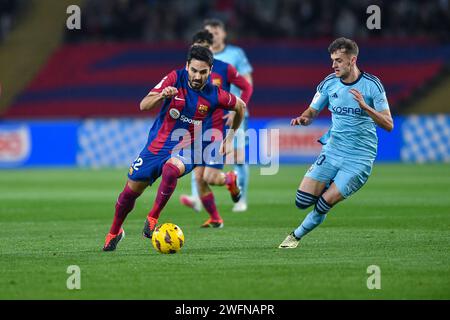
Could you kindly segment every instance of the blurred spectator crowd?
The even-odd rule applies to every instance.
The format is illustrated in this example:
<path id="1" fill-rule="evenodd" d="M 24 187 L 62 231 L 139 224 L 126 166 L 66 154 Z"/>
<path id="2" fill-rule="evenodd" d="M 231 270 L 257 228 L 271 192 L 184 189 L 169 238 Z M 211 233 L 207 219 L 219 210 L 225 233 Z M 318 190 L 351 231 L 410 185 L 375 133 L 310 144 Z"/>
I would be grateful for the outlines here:
<path id="1" fill-rule="evenodd" d="M 26 0 L 0 0 L 0 44 L 4 41 L 9 33 L 12 29 L 16 21 L 16 19 L 19 14 L 24 8 L 26 5 Z"/>
<path id="2" fill-rule="evenodd" d="M 200 28 L 203 20 L 210 17 L 221 18 L 227 24 L 231 37 L 248 38 L 293 38 L 312 39 L 316 37 L 326 37 L 343 36 L 359 38 L 376 37 L 392 38 L 407 37 L 435 37 L 444 41 L 450 41 L 450 15 L 449 0 L 342 0 L 338 1 L 330 0 L 187 0 L 86 0 L 82 9 L 83 29 L 78 33 L 67 33 L 67 41 L 112 40 L 134 40 L 155 41 L 188 40 L 194 31 Z M 369 15 L 366 11 L 368 6 L 374 4 L 381 8 L 381 30 L 370 30 L 365 26 Z"/>

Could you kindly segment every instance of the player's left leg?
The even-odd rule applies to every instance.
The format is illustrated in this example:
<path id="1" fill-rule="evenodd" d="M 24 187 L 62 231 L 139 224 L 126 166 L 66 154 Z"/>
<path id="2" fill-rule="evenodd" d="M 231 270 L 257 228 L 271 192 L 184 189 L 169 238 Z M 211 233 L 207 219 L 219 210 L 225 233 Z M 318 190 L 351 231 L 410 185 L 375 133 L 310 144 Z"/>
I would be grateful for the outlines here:
<path id="1" fill-rule="evenodd" d="M 151 238 L 161 212 L 169 200 L 173 193 L 176 187 L 178 179 L 181 176 L 185 173 L 185 165 L 179 158 L 172 157 L 164 163 L 163 168 L 162 166 L 161 182 L 158 188 L 154 204 L 152 208 L 147 217 L 143 232 L 143 235 L 148 238 Z"/>

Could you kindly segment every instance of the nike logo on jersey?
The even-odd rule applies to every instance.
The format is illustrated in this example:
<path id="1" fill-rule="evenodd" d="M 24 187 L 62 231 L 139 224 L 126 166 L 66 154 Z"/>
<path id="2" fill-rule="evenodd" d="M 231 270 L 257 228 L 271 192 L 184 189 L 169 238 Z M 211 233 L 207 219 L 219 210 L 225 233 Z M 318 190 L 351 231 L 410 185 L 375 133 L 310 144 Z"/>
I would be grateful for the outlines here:
<path id="1" fill-rule="evenodd" d="M 185 99 L 180 98 L 176 96 L 175 99 L 176 100 L 181 101 L 185 101 Z"/>

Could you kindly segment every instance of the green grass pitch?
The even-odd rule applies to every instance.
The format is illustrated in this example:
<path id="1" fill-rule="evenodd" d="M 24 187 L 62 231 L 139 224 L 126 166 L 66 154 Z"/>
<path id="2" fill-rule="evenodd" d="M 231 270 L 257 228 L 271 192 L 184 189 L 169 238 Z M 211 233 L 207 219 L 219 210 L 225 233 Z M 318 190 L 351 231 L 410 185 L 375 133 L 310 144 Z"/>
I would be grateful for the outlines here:
<path id="1" fill-rule="evenodd" d="M 162 214 L 159 222 L 174 222 L 184 230 L 186 242 L 181 252 L 174 255 L 163 255 L 156 252 L 149 241 L 141 236 L 144 219 L 153 201 L 157 184 L 146 191 L 125 223 L 126 237 L 115 252 L 102 252 L 101 247 L 112 220 L 115 201 L 124 184 L 127 170 L 5 170 L 0 172 L 0 299 L 381 299 L 450 299 L 450 165 L 430 165 L 376 164 L 367 184 L 352 197 L 333 208 L 324 223 L 302 240 L 300 247 L 294 250 L 283 250 L 276 248 L 287 234 L 303 219 L 307 212 L 298 210 L 294 204 L 295 192 L 307 166 L 282 166 L 275 176 L 260 176 L 257 167 L 252 168 L 249 196 L 249 211 L 245 213 L 231 213 L 232 204 L 226 189 L 214 188 L 218 207 L 225 221 L 224 229 L 199 229 L 200 225 L 207 217 L 205 212 L 195 214 L 178 203 L 178 195 L 189 190 L 189 177 L 181 179 L 173 197 Z M 81 290 L 68 290 L 66 285 L 68 265 L 78 265 L 81 270 Z M 367 284 L 369 265 L 378 265 L 381 271 L 381 289 L 368 290 Z"/>

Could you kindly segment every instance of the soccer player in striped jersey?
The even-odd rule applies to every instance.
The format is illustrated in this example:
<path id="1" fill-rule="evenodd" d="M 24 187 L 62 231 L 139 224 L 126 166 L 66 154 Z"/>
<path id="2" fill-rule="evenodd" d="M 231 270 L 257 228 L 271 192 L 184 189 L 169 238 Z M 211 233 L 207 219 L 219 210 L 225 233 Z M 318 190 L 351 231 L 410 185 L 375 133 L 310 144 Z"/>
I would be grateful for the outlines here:
<path id="1" fill-rule="evenodd" d="M 191 182 L 192 188 L 192 196 L 184 195 L 179 196 L 181 203 L 199 212 L 201 208 L 200 202 L 203 203 L 203 199 L 207 197 L 212 197 L 212 191 L 209 185 L 224 185 L 226 176 L 222 171 L 224 166 L 224 160 L 222 157 L 221 161 L 214 160 L 210 162 L 206 162 L 204 166 L 197 166 L 194 171 Z M 252 87 L 248 81 L 242 76 L 237 71 L 232 65 L 216 59 L 214 59 L 213 68 L 211 74 L 210 81 L 214 84 L 229 92 L 231 85 L 236 85 L 241 91 L 241 98 L 247 105 L 252 94 Z M 223 137 L 227 129 L 231 125 L 232 118 L 227 117 L 229 111 L 218 108 L 214 113 L 209 122 L 204 125 L 205 130 L 212 129 L 217 130 L 216 133 L 220 133 L 219 136 Z M 213 41 L 213 36 L 208 30 L 200 30 L 193 37 L 193 45 L 201 45 L 211 49 Z M 214 227 L 223 227 L 223 221 L 216 221 L 209 219 L 204 225 L 208 225 Z M 232 179 L 236 179 L 236 175 L 233 170 L 226 174 Z M 240 195 L 232 200 L 238 203 Z M 219 139 L 214 143 L 220 143 Z M 212 212 L 208 213 L 212 216 Z"/>
<path id="2" fill-rule="evenodd" d="M 228 153 L 227 147 L 233 140 L 233 130 L 238 129 L 244 115 L 246 105 L 241 99 L 224 90 L 212 84 L 208 81 L 213 63 L 213 54 L 209 49 L 199 46 L 192 46 L 189 51 L 187 59 L 186 68 L 171 72 L 159 82 L 139 104 L 142 111 L 161 108 L 159 114 L 150 130 L 147 143 L 137 158 L 130 167 L 126 186 L 116 201 L 114 220 L 105 240 L 103 251 L 113 251 L 124 236 L 122 225 L 127 215 L 133 208 L 136 200 L 148 186 L 153 184 L 161 175 L 162 178 L 156 196 L 153 207 L 146 218 L 143 231 L 145 237 L 151 238 L 161 212 L 170 198 L 176 187 L 178 178 L 192 171 L 196 165 L 203 163 L 203 150 L 200 150 L 201 158 L 199 164 L 196 158 L 198 133 L 203 122 L 207 122 L 217 108 L 236 111 L 236 116 L 231 126 L 231 130 L 223 140 L 220 146 L 220 154 Z M 239 190 L 236 181 L 227 181 L 232 196 L 237 194 Z M 200 140 L 200 149 L 205 148 Z M 205 207 L 213 204 L 207 202 Z"/>
<path id="3" fill-rule="evenodd" d="M 295 248 L 303 237 L 323 222 L 330 209 L 339 202 L 349 197 L 362 187 L 366 182 L 371 173 L 377 150 L 378 141 L 376 131 L 376 125 L 390 132 L 394 125 L 390 112 L 385 90 L 378 78 L 359 69 L 356 64 L 359 51 L 357 44 L 352 40 L 344 38 L 338 38 L 330 44 L 328 50 L 331 56 L 333 72 L 320 83 L 310 106 L 298 117 L 291 120 L 291 125 L 309 126 L 326 105 L 332 114 L 332 125 L 329 131 L 319 140 L 323 145 L 322 150 L 315 163 L 309 168 L 300 185 L 296 195 L 296 206 L 303 210 L 313 205 L 313 209 L 298 227 L 285 238 L 278 248 Z"/>

